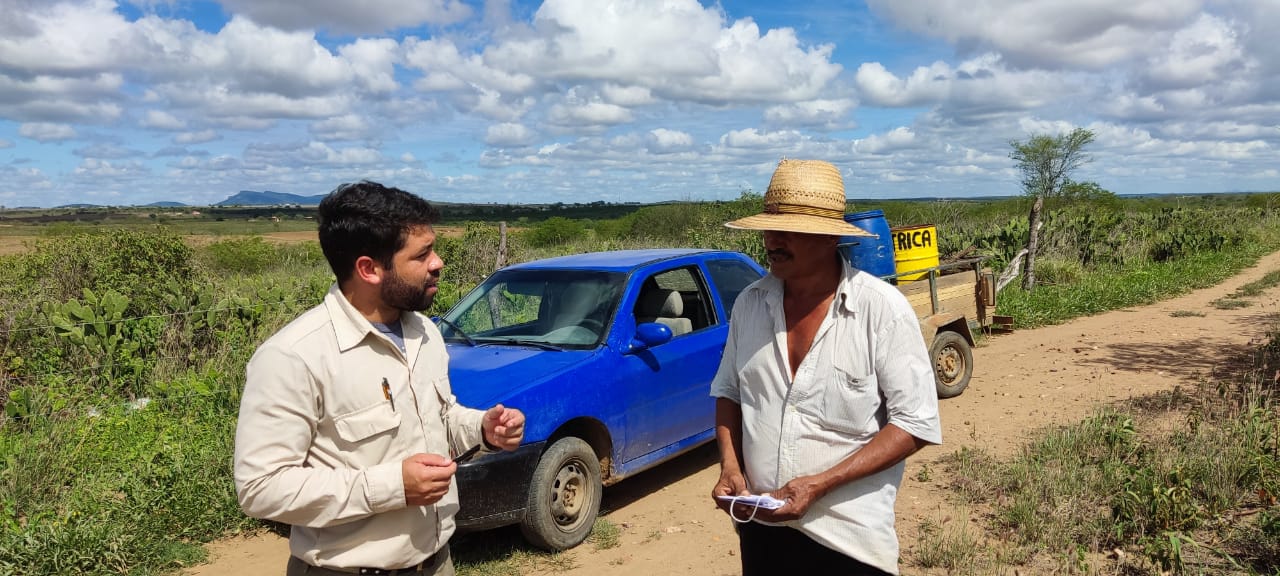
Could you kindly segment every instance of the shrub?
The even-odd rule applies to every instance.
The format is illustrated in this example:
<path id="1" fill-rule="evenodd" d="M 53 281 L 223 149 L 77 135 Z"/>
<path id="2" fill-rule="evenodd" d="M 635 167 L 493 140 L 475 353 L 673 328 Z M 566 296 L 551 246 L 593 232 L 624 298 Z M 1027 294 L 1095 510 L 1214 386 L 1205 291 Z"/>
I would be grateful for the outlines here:
<path id="1" fill-rule="evenodd" d="M 40 300 L 63 302 L 80 297 L 86 288 L 101 294 L 113 290 L 127 297 L 130 302 L 126 315 L 134 316 L 152 313 L 160 308 L 168 281 L 174 281 L 183 291 L 191 288 L 195 275 L 192 249 L 176 235 L 161 228 L 144 230 L 108 230 L 84 232 L 38 240 L 33 250 L 15 258 L 17 286 L 37 294 Z"/>
<path id="2" fill-rule="evenodd" d="M 1078 282 L 1085 274 L 1084 266 L 1078 261 L 1073 259 L 1053 258 L 1043 258 L 1036 261 L 1036 272 L 1038 284 L 1045 285 L 1072 284 Z"/>
<path id="3" fill-rule="evenodd" d="M 432 312 L 438 313 L 446 310 L 464 294 L 474 287 L 495 270 L 500 242 L 500 230 L 498 225 L 476 222 L 468 222 L 462 238 L 437 237 L 436 250 L 445 264 Z M 528 256 L 524 242 L 526 235 L 507 233 L 505 265 L 524 261 Z"/>
<path id="4" fill-rule="evenodd" d="M 258 273 L 266 269 L 277 260 L 274 248 L 258 236 L 224 240 L 216 242 L 204 248 L 213 269 L 220 272 L 244 274 Z"/>
<path id="5" fill-rule="evenodd" d="M 293 244 L 276 244 L 269 242 L 258 235 L 220 240 L 204 248 L 200 253 L 212 272 L 226 274 L 256 274 L 277 268 L 300 267 L 308 267 L 326 263 L 318 243 L 312 242 Z"/>
<path id="6" fill-rule="evenodd" d="M 713 204 L 710 211 L 707 207 L 684 204 L 649 205 L 632 214 L 630 236 L 640 238 L 650 238 L 679 243 L 686 238 L 690 231 L 702 228 L 709 216 L 714 218 L 716 211 Z"/>
<path id="7" fill-rule="evenodd" d="M 585 226 L 579 221 L 557 216 L 548 219 L 538 224 L 526 233 L 527 239 L 531 246 L 542 247 L 563 243 L 581 236 L 585 233 Z"/>

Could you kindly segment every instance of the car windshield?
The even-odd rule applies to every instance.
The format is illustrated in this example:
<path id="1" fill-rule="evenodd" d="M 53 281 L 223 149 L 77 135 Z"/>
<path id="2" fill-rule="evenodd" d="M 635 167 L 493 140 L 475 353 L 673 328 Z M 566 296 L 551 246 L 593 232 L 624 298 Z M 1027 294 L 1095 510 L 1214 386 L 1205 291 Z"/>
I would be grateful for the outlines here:
<path id="1" fill-rule="evenodd" d="M 595 271 L 537 269 L 533 270 L 507 270 L 496 272 L 464 297 L 444 315 L 439 327 L 448 342 L 466 342 L 468 335 L 475 345 L 522 345 L 548 349 L 548 345 L 565 349 L 584 349 L 596 347 L 603 341 L 625 282 L 625 274 Z"/>

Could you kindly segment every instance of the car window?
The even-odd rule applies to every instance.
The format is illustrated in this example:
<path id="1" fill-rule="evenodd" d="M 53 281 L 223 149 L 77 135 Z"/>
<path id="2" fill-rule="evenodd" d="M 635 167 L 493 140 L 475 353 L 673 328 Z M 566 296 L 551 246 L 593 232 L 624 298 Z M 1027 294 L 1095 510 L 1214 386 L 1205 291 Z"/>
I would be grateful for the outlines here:
<path id="1" fill-rule="evenodd" d="M 511 283 L 498 281 L 483 293 L 484 298 L 478 298 L 454 320 L 455 324 L 470 334 L 483 334 L 493 330 L 531 323 L 537 321 L 544 296 L 544 286 L 538 285 L 532 293 L 526 283 Z"/>
<path id="2" fill-rule="evenodd" d="M 459 329 L 475 342 L 503 343 L 515 340 L 564 347 L 594 347 L 603 341 L 620 296 L 625 278 L 624 274 L 595 271 L 534 269 L 499 271 L 463 298 L 443 316 L 454 326 L 444 325 L 442 333 L 448 341 L 466 340 L 455 331 Z"/>
<path id="3" fill-rule="evenodd" d="M 708 260 L 705 264 L 718 292 L 727 316 L 732 314 L 732 310 L 738 296 L 745 287 L 759 279 L 762 275 L 755 269 L 746 263 L 735 259 L 719 259 L 715 260 Z"/>
<path id="4" fill-rule="evenodd" d="M 657 273 L 643 280 L 633 312 L 638 323 L 655 322 L 664 324 L 671 328 L 675 337 L 705 328 L 717 322 L 704 282 L 697 266 L 691 266 Z"/>

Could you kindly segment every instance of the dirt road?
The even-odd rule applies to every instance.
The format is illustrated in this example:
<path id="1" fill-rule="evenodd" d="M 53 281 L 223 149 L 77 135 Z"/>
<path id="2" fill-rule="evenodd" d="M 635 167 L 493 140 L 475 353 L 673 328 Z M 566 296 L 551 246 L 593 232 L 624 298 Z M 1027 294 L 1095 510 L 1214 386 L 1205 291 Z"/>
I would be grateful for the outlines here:
<path id="1" fill-rule="evenodd" d="M 1084 318 L 1062 325 L 993 337 L 975 351 L 975 375 L 963 396 L 941 402 L 945 445 L 924 450 L 909 461 L 897 508 L 900 534 L 905 558 L 923 519 L 941 520 L 957 513 L 945 500 L 945 487 L 917 480 L 919 469 L 963 446 L 982 448 L 1004 456 L 1014 451 L 1033 429 L 1078 420 L 1100 405 L 1179 386 L 1188 387 L 1223 366 L 1223 362 L 1263 337 L 1266 321 L 1280 313 L 1280 288 L 1271 288 L 1245 308 L 1221 311 L 1210 303 L 1280 267 L 1280 253 L 1264 257 L 1258 265 L 1220 285 L 1165 302 Z M 601 551 L 587 543 L 554 562 L 536 562 L 524 574 L 653 576 L 663 574 L 721 575 L 738 573 L 735 538 L 730 521 L 712 505 L 708 493 L 719 475 L 713 451 L 707 446 L 606 490 L 604 502 L 608 520 L 622 529 L 619 546 Z M 260 536 L 222 540 L 210 546 L 211 563 L 186 572 L 193 576 L 262 576 L 282 574 L 288 545 L 277 536 Z M 920 574 L 908 563 L 903 563 L 903 574 Z"/>

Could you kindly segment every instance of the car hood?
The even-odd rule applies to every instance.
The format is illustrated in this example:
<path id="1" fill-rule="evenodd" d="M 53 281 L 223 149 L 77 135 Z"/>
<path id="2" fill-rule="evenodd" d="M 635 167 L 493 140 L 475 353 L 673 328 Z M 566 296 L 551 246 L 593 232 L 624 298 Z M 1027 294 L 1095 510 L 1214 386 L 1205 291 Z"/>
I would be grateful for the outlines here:
<path id="1" fill-rule="evenodd" d="M 586 360 L 595 354 L 594 350 L 549 351 L 526 347 L 497 345 L 471 346 L 451 343 L 448 347 L 450 380 L 453 393 L 461 404 L 475 408 L 484 408 L 505 400 L 524 387 L 566 370 Z"/>

